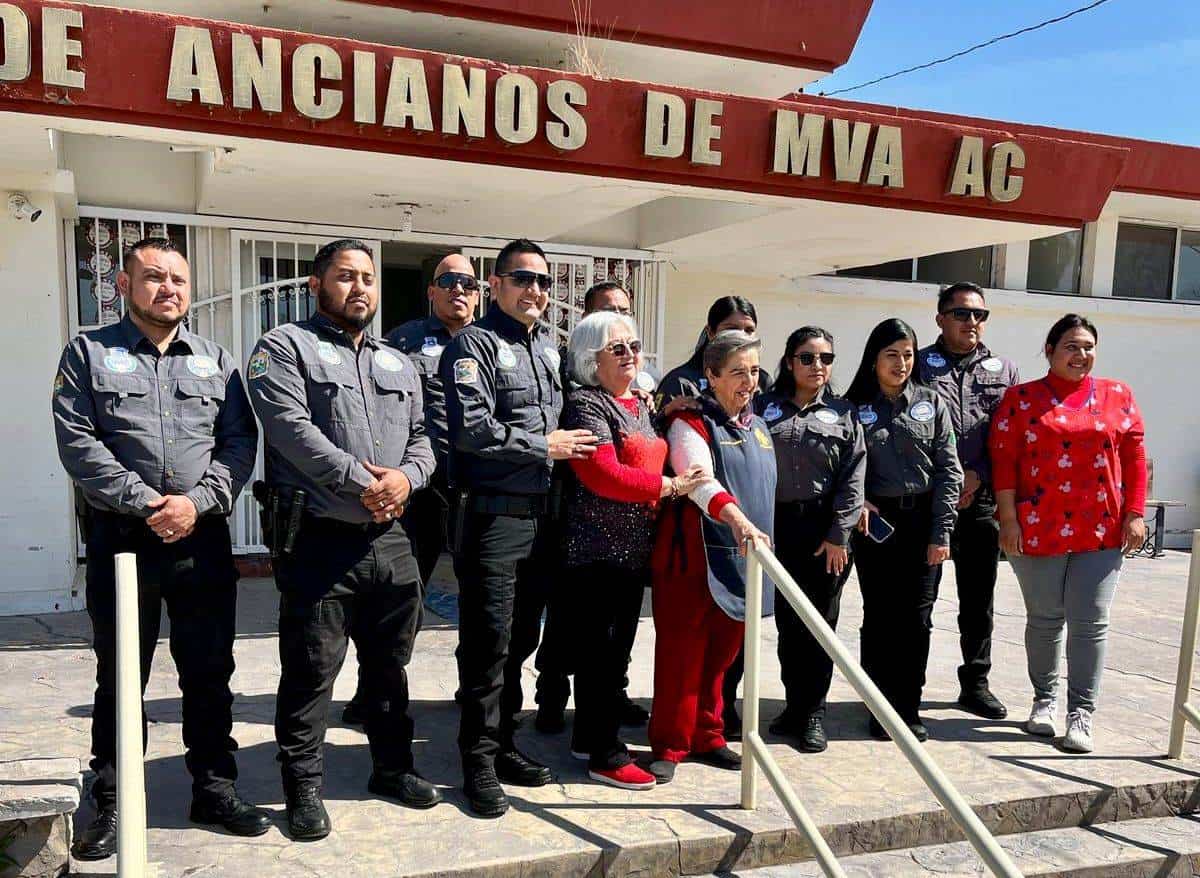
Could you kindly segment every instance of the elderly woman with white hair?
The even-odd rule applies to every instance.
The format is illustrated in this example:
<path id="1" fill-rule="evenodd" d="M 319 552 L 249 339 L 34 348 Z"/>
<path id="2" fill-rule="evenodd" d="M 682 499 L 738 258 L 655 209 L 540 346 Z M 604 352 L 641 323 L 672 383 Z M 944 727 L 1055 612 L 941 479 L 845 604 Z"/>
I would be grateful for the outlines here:
<path id="1" fill-rule="evenodd" d="M 566 559 L 576 611 L 576 709 L 572 751 L 588 760 L 589 776 L 596 781 L 627 789 L 650 789 L 656 779 L 634 763 L 619 736 L 621 694 L 644 589 L 649 583 L 649 561 L 659 499 L 684 495 L 699 482 L 698 470 L 671 478 L 663 475 L 668 446 L 653 430 L 650 407 L 632 391 L 641 366 L 641 346 L 633 319 L 615 312 L 596 312 L 581 320 L 572 333 L 568 348 L 571 377 L 582 386 L 568 396 L 563 423 L 564 429 L 590 429 L 600 440 L 590 459 L 570 461 L 574 475 L 569 491 L 566 518 Z"/>

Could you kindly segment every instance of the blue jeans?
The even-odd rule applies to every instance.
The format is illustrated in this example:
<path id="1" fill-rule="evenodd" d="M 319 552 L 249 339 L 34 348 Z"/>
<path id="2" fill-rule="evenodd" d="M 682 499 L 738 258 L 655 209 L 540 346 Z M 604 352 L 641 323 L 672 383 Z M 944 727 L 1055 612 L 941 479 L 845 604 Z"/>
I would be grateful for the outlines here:
<path id="1" fill-rule="evenodd" d="M 1045 557 L 1014 556 L 1009 559 L 1022 591 L 1027 611 L 1025 638 L 1029 676 L 1037 699 L 1056 698 L 1064 623 L 1067 630 L 1066 645 L 1069 711 L 1081 708 L 1094 712 L 1104 662 L 1110 605 L 1114 596 L 1123 560 L 1121 549 L 1104 550 Z"/>

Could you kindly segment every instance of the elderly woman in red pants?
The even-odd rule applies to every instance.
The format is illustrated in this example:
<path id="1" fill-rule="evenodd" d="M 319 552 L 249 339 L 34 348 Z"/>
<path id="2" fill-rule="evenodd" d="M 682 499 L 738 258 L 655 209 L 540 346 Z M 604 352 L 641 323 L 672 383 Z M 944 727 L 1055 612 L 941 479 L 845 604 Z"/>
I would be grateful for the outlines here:
<path id="1" fill-rule="evenodd" d="M 735 329 L 716 334 L 705 347 L 703 364 L 708 386 L 700 398 L 700 410 L 677 413 L 668 429 L 669 462 L 674 472 L 687 472 L 698 466 L 706 477 L 661 518 L 651 561 L 653 610 L 656 633 L 654 695 L 649 734 L 654 760 L 648 768 L 660 784 L 673 780 L 676 765 L 687 758 L 731 771 L 740 768 L 741 757 L 727 746 L 722 723 L 722 680 L 739 651 L 744 632 L 745 596 L 745 554 L 747 542 L 769 548 L 773 523 L 777 465 L 769 430 L 750 406 L 758 385 L 760 340 Z M 768 610 L 773 589 L 763 593 Z"/>

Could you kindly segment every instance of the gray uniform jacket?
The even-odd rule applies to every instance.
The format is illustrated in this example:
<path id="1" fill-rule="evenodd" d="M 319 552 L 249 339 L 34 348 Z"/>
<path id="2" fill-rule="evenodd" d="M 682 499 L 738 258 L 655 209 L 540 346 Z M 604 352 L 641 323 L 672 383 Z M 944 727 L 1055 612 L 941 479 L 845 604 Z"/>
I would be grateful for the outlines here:
<path id="1" fill-rule="evenodd" d="M 932 492 L 933 523 L 930 544 L 947 546 L 957 518 L 957 504 L 963 482 L 963 472 L 956 453 L 956 442 L 948 407 L 934 389 L 910 382 L 894 404 L 881 394 L 870 404 L 859 406 L 858 417 L 864 432 L 868 458 L 866 481 L 866 496 L 890 498 Z"/>
<path id="2" fill-rule="evenodd" d="M 539 322 L 531 331 L 493 304 L 483 318 L 470 325 L 452 340 L 442 355 L 440 372 L 445 390 L 451 455 L 450 481 L 460 489 L 498 494 L 537 495 L 549 491 L 551 471 L 547 435 L 557 428 L 564 401 L 559 352 L 548 332 Z"/>
<path id="3" fill-rule="evenodd" d="M 68 474 L 82 489 L 89 506 L 142 518 L 153 514 L 147 503 L 167 494 L 184 494 L 193 501 L 199 514 L 230 515 L 235 500 L 253 470 L 258 432 L 234 358 L 218 345 L 181 327 L 162 355 L 127 316 L 119 323 L 80 334 L 64 350 L 53 386 L 52 409 L 59 455 Z"/>
<path id="4" fill-rule="evenodd" d="M 993 355 L 983 344 L 964 357 L 953 355 L 943 347 L 939 336 L 938 342 L 919 351 L 918 360 L 923 381 L 937 391 L 947 405 L 957 438 L 957 451 L 963 469 L 975 471 L 984 485 L 991 485 L 991 471 L 987 442 L 991 418 L 1007 388 L 1020 382 L 1018 368 L 1011 360 Z"/>
<path id="5" fill-rule="evenodd" d="M 387 342 L 405 353 L 416 367 L 422 385 L 426 431 L 432 443 L 439 471 L 445 474 L 449 447 L 447 433 L 445 394 L 439 369 L 442 352 L 452 339 L 452 334 L 438 318 L 432 315 L 426 318 L 410 321 L 393 330 L 386 337 Z"/>
<path id="6" fill-rule="evenodd" d="M 755 398 L 754 409 L 763 419 L 772 435 L 777 464 L 776 502 L 801 502 L 829 496 L 832 501 L 834 516 L 826 539 L 836 545 L 845 546 L 860 518 L 863 506 L 867 463 L 865 441 L 853 404 L 822 389 L 815 401 L 801 409 L 792 400 L 769 392 Z"/>
<path id="7" fill-rule="evenodd" d="M 372 517 L 359 498 L 375 479 L 362 463 L 402 470 L 415 492 L 426 485 L 435 467 L 434 453 L 425 429 L 420 384 L 414 366 L 406 356 L 365 332 L 357 351 L 347 333 L 319 313 L 308 320 L 276 327 L 259 340 L 247 368 L 250 397 L 263 426 L 267 483 L 276 488 L 302 489 L 307 494 L 306 510 L 314 515 L 352 523 L 369 523 Z"/>

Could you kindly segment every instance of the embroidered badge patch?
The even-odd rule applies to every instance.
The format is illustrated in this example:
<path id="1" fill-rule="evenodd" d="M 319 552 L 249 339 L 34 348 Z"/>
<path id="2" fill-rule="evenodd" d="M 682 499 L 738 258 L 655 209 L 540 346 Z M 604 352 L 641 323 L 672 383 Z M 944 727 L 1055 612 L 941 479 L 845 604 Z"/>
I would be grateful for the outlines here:
<path id="1" fill-rule="evenodd" d="M 1003 361 L 997 357 L 992 357 L 984 360 L 980 364 L 983 369 L 989 372 L 995 373 L 1000 371 L 1003 367 Z"/>
<path id="2" fill-rule="evenodd" d="M 778 420 L 782 415 L 782 408 L 777 404 L 773 402 L 766 406 L 763 415 L 763 419 L 769 423 Z"/>
<path id="3" fill-rule="evenodd" d="M 114 347 L 108 349 L 104 359 L 104 366 L 111 371 L 125 374 L 134 372 L 137 368 L 137 359 L 131 356 L 126 348 L 120 347 Z"/>
<path id="4" fill-rule="evenodd" d="M 772 446 L 771 440 L 768 434 L 759 427 L 755 427 L 753 431 L 756 439 L 762 448 L 767 449 L 771 448 Z"/>
<path id="5" fill-rule="evenodd" d="M 258 351 L 252 355 L 249 361 L 247 372 L 248 379 L 253 380 L 261 377 L 267 374 L 269 366 L 269 354 L 265 351 Z"/>
<path id="6" fill-rule="evenodd" d="M 932 403 L 926 400 L 922 400 L 915 403 L 911 406 L 908 413 L 915 420 L 919 422 L 927 422 L 933 419 L 935 413 L 935 409 Z"/>
<path id="7" fill-rule="evenodd" d="M 868 426 L 875 423 L 878 419 L 878 414 L 873 409 L 872 405 L 864 405 L 859 407 L 858 413 L 858 417 L 860 424 Z"/>
<path id="8" fill-rule="evenodd" d="M 53 392 L 56 394 L 62 391 L 65 384 L 65 379 L 62 372 L 60 370 L 56 375 L 53 384 Z"/>
<path id="9" fill-rule="evenodd" d="M 946 362 L 945 358 L 936 352 L 930 352 L 926 357 L 927 364 L 935 368 L 941 368 L 945 366 Z"/>
<path id="10" fill-rule="evenodd" d="M 478 362 L 472 358 L 465 358 L 455 361 L 454 366 L 454 378 L 456 384 L 470 385 L 474 385 L 478 384 Z"/>
<path id="11" fill-rule="evenodd" d="M 649 392 L 653 391 L 656 387 L 657 383 L 652 375 L 645 371 L 639 371 L 636 377 L 635 382 L 638 388 L 644 391 Z"/>
<path id="12" fill-rule="evenodd" d="M 402 370 L 403 366 L 403 361 L 398 357 L 389 351 L 381 349 L 374 351 L 373 358 L 374 364 L 379 368 L 391 372 L 397 372 Z"/>
<path id="13" fill-rule="evenodd" d="M 543 355 L 549 365 L 556 371 L 559 369 L 561 362 L 561 357 L 557 349 L 548 346 L 543 349 Z"/>
<path id="14" fill-rule="evenodd" d="M 203 355 L 194 355 L 186 357 L 186 365 L 190 373 L 201 378 L 207 378 L 212 377 L 220 373 L 220 369 L 216 361 L 211 357 Z"/>
<path id="15" fill-rule="evenodd" d="M 515 366 L 517 362 L 516 356 L 510 345 L 506 342 L 501 341 L 497 356 L 499 365 L 504 368 L 511 368 Z"/>
<path id="16" fill-rule="evenodd" d="M 324 362 L 331 365 L 340 365 L 342 361 L 340 353 L 332 343 L 321 340 L 317 344 L 319 358 Z"/>
<path id="17" fill-rule="evenodd" d="M 831 425 L 837 423 L 839 419 L 837 412 L 829 408 L 823 408 L 816 411 L 814 416 L 819 421 L 825 424 Z"/>
<path id="18" fill-rule="evenodd" d="M 430 336 L 424 338 L 421 350 L 421 354 L 429 358 L 439 358 L 445 347 L 439 343 L 436 337 Z"/>

